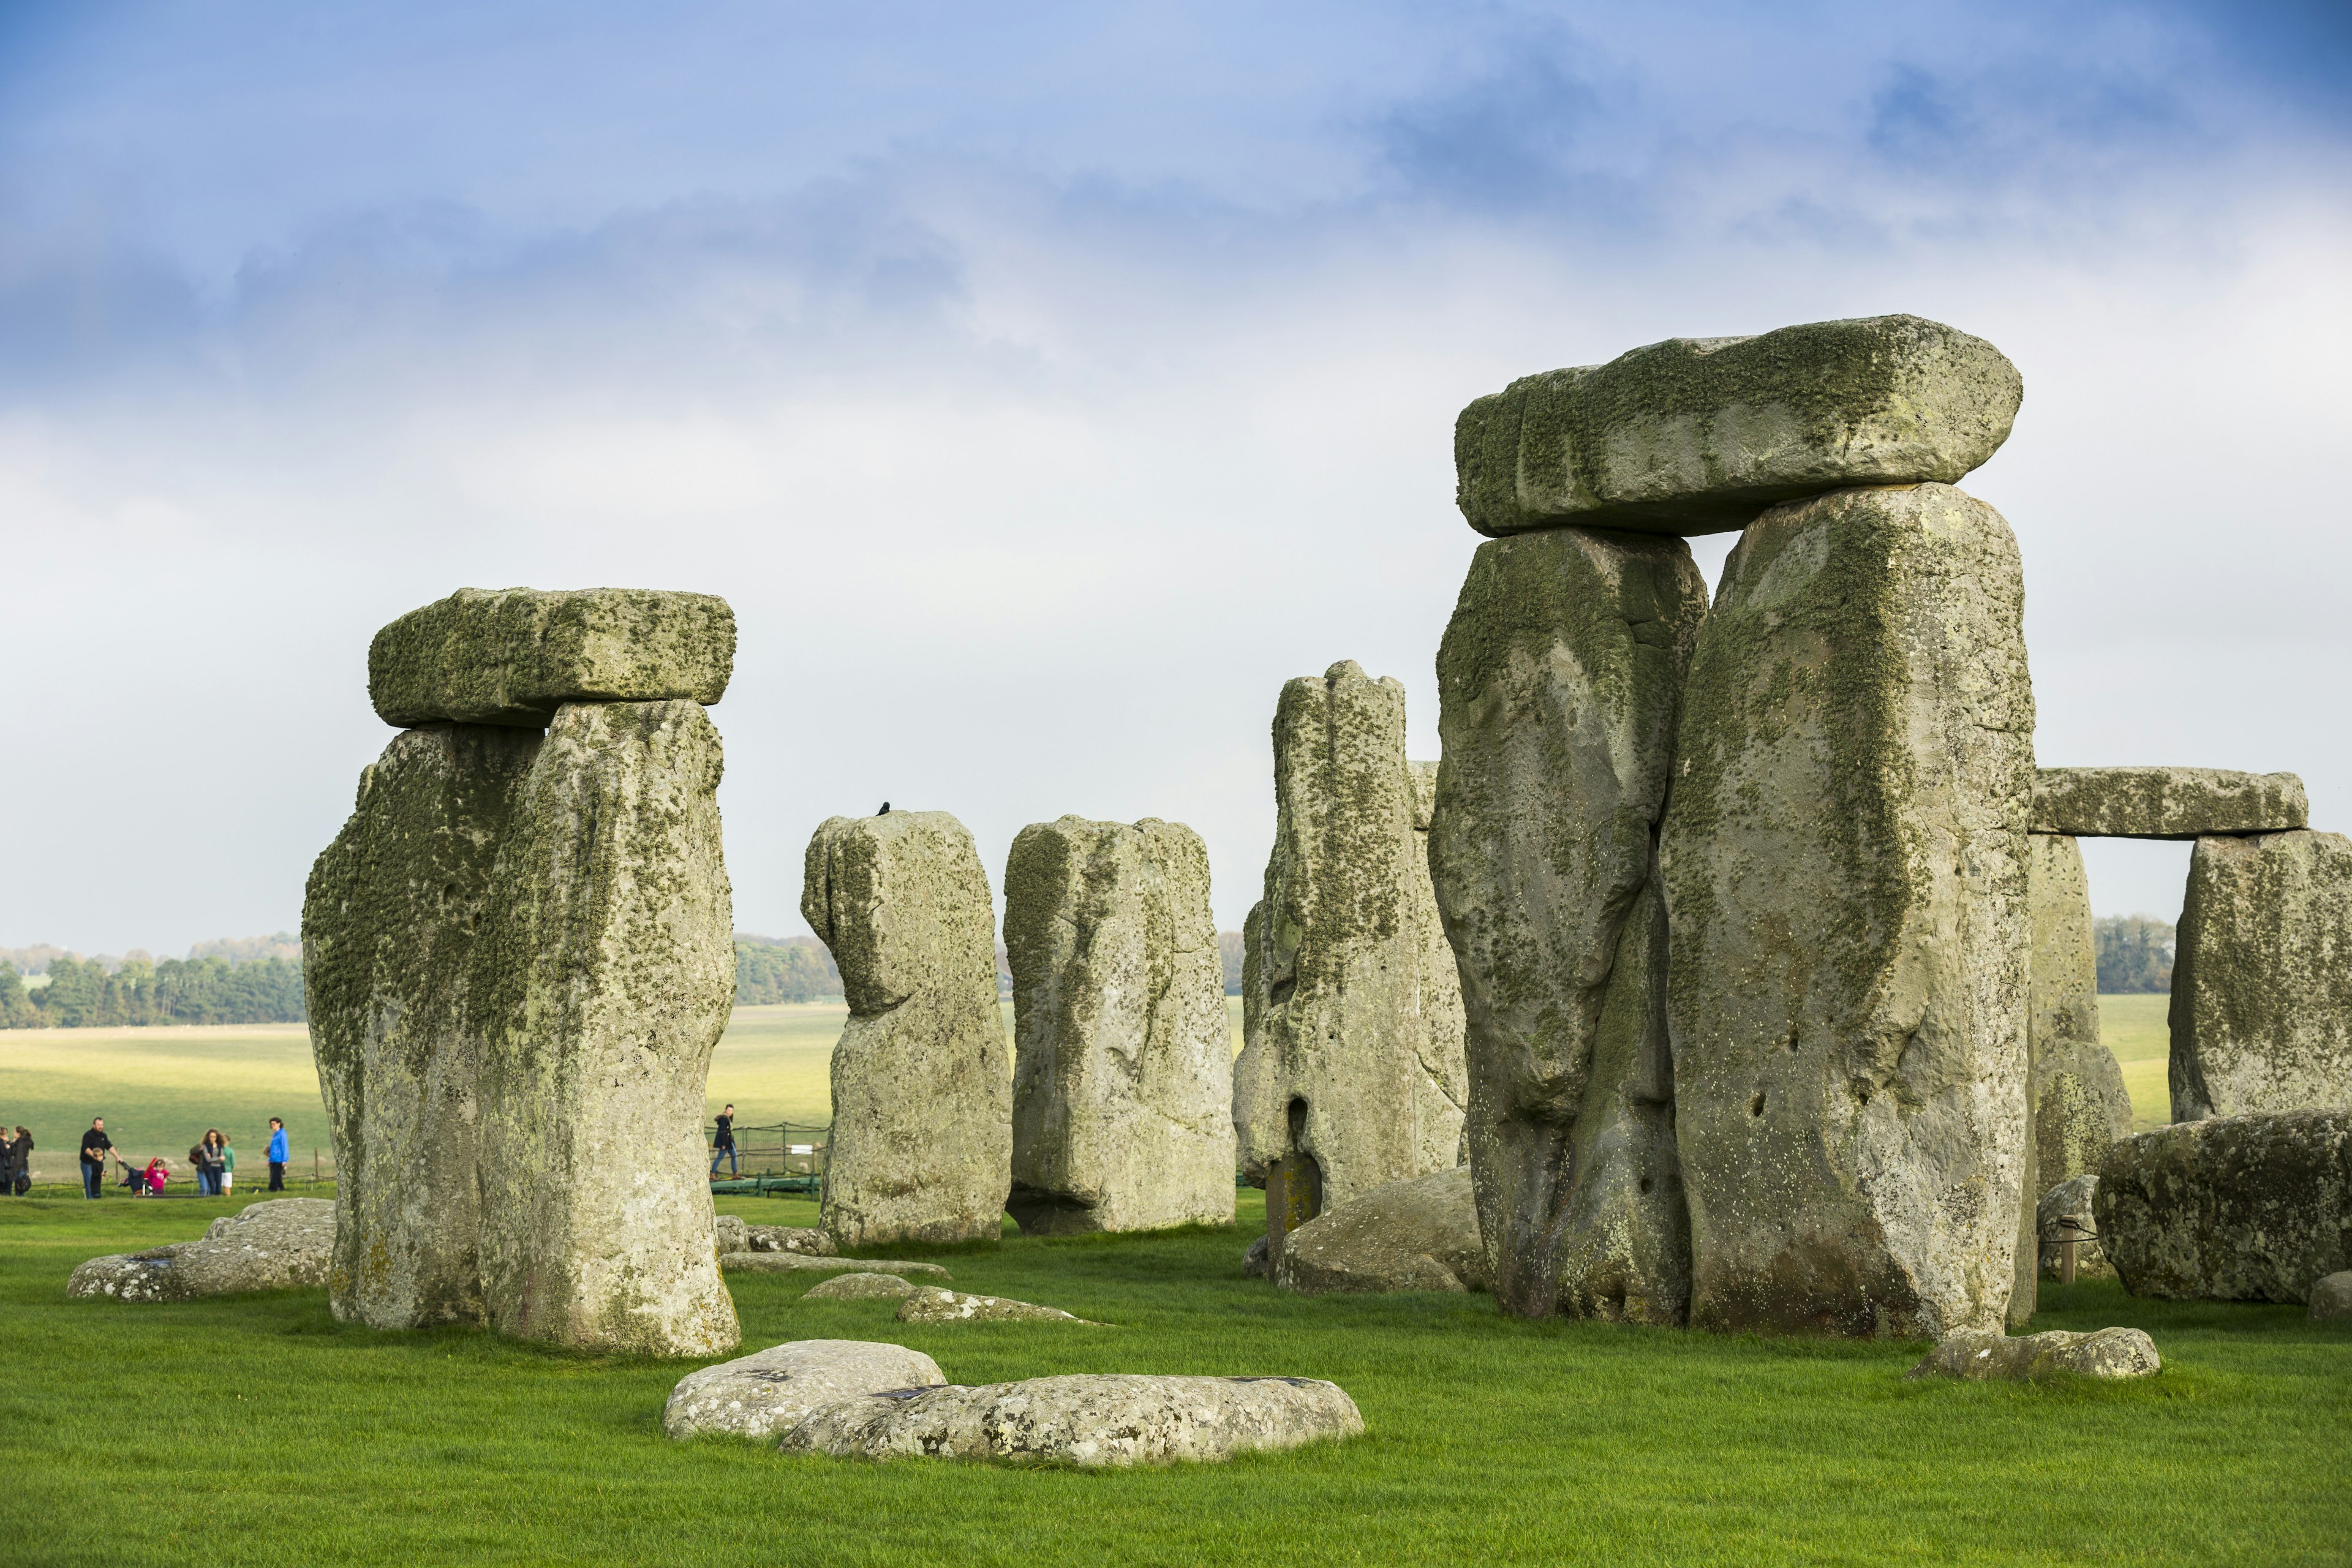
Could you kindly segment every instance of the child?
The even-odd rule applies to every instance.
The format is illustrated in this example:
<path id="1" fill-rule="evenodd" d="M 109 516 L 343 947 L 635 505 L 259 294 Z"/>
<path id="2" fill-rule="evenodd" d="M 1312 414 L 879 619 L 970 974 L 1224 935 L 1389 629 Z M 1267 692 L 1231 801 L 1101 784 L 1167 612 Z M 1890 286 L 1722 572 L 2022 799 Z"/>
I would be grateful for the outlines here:
<path id="1" fill-rule="evenodd" d="M 144 1195 L 159 1197 L 163 1195 L 170 1168 L 159 1155 L 151 1159 L 143 1173 Z"/>
<path id="2" fill-rule="evenodd" d="M 236 1152 L 227 1134 L 224 1131 L 220 1138 L 217 1154 L 217 1171 L 216 1179 L 219 1194 L 223 1196 L 230 1195 L 233 1187 Z"/>

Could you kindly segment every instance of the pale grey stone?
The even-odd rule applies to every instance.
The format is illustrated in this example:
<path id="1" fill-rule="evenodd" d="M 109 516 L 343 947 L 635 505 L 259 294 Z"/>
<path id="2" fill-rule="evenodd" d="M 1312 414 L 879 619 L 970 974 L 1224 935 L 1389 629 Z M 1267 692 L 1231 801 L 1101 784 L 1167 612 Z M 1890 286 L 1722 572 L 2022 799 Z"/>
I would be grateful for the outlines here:
<path id="1" fill-rule="evenodd" d="M 385 722 L 403 727 L 446 722 L 544 727 L 564 703 L 687 700 L 709 706 L 720 700 L 731 673 L 736 634 L 733 614 L 724 598 L 697 594 L 608 588 L 551 593 L 518 588 L 492 591 L 464 589 L 394 620 L 377 633 L 369 651 L 370 699 Z"/>
<path id="2" fill-rule="evenodd" d="M 1416 822 L 1416 784 L 1405 754 L 1404 689 L 1393 679 L 1370 679 L 1351 661 L 1285 685 L 1274 724 L 1276 832 L 1260 902 L 1244 924 L 1244 1048 L 1235 1066 L 1233 1109 L 1243 1171 L 1261 1183 L 1276 1160 L 1312 1161 L 1325 1207 L 1386 1183 L 1451 1167 L 1458 1162 L 1465 1089 L 1458 985 L 1451 963 L 1436 963 L 1427 924 L 1435 909 Z"/>
<path id="3" fill-rule="evenodd" d="M 2170 1006 L 2169 1079 L 2173 1121 L 2312 1108 L 2352 1108 L 2352 841 L 2340 835 L 2296 831 L 2254 837 L 2200 838 L 2192 850 L 2185 905 L 2179 930 Z"/>
<path id="4" fill-rule="evenodd" d="M 749 1226 L 749 1250 L 759 1252 L 786 1252 L 815 1257 L 830 1257 L 837 1254 L 837 1246 L 830 1236 L 821 1228 L 762 1225 Z"/>
<path id="5" fill-rule="evenodd" d="M 728 1215 L 716 1215 L 714 1223 L 715 1250 L 719 1255 L 752 1250 L 750 1225 L 739 1216 Z"/>
<path id="6" fill-rule="evenodd" d="M 1706 589 L 1684 542 L 1563 528 L 1485 543 L 1476 553 L 1437 658 L 1444 745 L 1429 847 L 1435 893 L 1456 958 L 1468 1016 L 1466 1152 L 1500 1303 L 1508 1310 L 1670 1323 L 1683 1321 L 1689 1290 L 1687 1224 L 1675 1142 L 1673 1072 L 1664 1020 L 1666 915 L 1656 880 L 1654 837 L 1668 790 L 1682 680 L 1706 608 Z"/>
<path id="7" fill-rule="evenodd" d="M 2313 1321 L 2329 1321 L 2352 1318 L 2352 1270 L 2340 1270 L 2319 1279 L 2311 1287 L 2308 1297 L 2307 1318 Z"/>
<path id="8" fill-rule="evenodd" d="M 2210 769 L 2166 767 L 2076 767 L 2037 770 L 2030 827 L 2038 834 L 2186 840 L 2206 836 L 2266 833 L 2306 827 L 2309 819 L 2303 781 L 2291 772 L 2261 774 Z"/>
<path id="9" fill-rule="evenodd" d="M 1232 1115 L 1233 1060 L 1205 847 L 1190 828 L 1150 817 L 1131 826 L 1067 816 L 1025 828 L 1013 841 L 1005 873 L 1005 942 L 1013 984 L 1015 1043 L 1010 1212 L 1027 1235 L 1145 1230 L 1191 1223 L 1231 1224 L 1234 1211 L 1235 1140 Z"/>
<path id="10" fill-rule="evenodd" d="M 2052 1152 L 2041 1162 L 2042 1187 L 2095 1168 L 2106 1144 L 2130 1135 L 2132 1110 L 2119 1066 L 2100 1036 L 2095 951 L 2089 891 L 2078 844 L 2073 837 L 2035 834 L 2028 839 L 2028 882 L 2032 931 L 2028 1024 L 2034 1062 L 2033 1096 L 2037 1117 L 2053 1080 L 2073 1077 L 2093 1121 L 2088 1129 L 2055 1127 L 2038 1142 Z"/>
<path id="11" fill-rule="evenodd" d="M 2132 1294 L 2160 1299 L 2305 1302 L 2315 1280 L 2352 1267 L 2352 1110 L 2305 1110 L 2210 1119 L 2171 1125 L 2137 1135 L 2109 1151 L 2094 1198 L 2094 1215 L 2103 1250 Z"/>
<path id="12" fill-rule="evenodd" d="M 841 971 L 850 1018 L 832 1058 L 832 1131 L 822 1202 L 822 1226 L 844 1247 L 861 1247 L 903 1239 L 940 1243 L 999 1237 L 1011 1178 L 1012 1072 L 995 981 L 993 910 L 988 883 L 968 831 L 949 813 L 899 811 L 869 819 L 828 818 L 807 847 L 802 910 Z"/>
<path id="13" fill-rule="evenodd" d="M 919 1261 L 810 1256 L 793 1252 L 754 1252 L 729 1253 L 720 1259 L 721 1268 L 728 1273 L 761 1273 L 833 1276 L 856 1272 L 887 1273 L 944 1280 L 952 1279 L 951 1273 L 942 1265 Z"/>
<path id="14" fill-rule="evenodd" d="M 827 1406 L 814 1413 L 782 1437 L 780 1450 L 877 1459 L 930 1458 L 1019 1463 L 1055 1462 L 1087 1468 L 1223 1460 L 1244 1451 L 1282 1449 L 1361 1434 L 1363 1422 L 1351 1399 L 1337 1385 L 1318 1380 L 1094 1374 L 1044 1377 L 1016 1383 L 878 1394 Z"/>
<path id="15" fill-rule="evenodd" d="M 481 1016 L 484 1043 L 479 1142 L 481 1263 L 485 1305 L 501 1332 L 583 1348 L 698 1357 L 734 1348 L 740 1333 L 718 1268 L 702 1130 L 709 1060 L 732 1009 L 732 914 L 715 793 L 723 768 L 719 739 L 701 708 L 689 700 L 567 705 L 559 710 L 514 799 L 484 922 L 469 957 L 468 1005 Z"/>
<path id="16" fill-rule="evenodd" d="M 1301 1294 L 1416 1290 L 1462 1291 L 1491 1289 L 1492 1280 L 1472 1189 L 1471 1171 L 1465 1167 L 1388 1184 L 1357 1195 L 1288 1234 L 1273 1276 L 1276 1284 Z"/>
<path id="17" fill-rule="evenodd" d="M 2013 538 L 1996 511 L 1947 485 L 1835 492 L 1766 511 L 1734 548 L 1691 661 L 1660 855 L 1672 931 L 1669 995 L 1677 1143 L 1692 1223 L 1695 1327 L 1927 1338 L 2001 1326 L 2015 1285 L 2026 1170 L 2029 921 L 2025 837 L 2034 711 L 2021 634 L 2022 577 Z"/>
<path id="18" fill-rule="evenodd" d="M 2099 1176 L 2091 1173 L 2075 1175 L 2049 1188 L 2039 1200 L 2034 1215 L 2038 1242 L 2038 1266 L 2041 1276 L 2055 1279 L 2060 1272 L 2063 1221 L 2071 1216 L 2076 1221 L 2076 1277 L 2112 1279 L 2116 1275 L 2095 1237 L 2095 1206 Z"/>
<path id="19" fill-rule="evenodd" d="M 338 1255 L 329 1283 L 334 1316 L 384 1330 L 484 1321 L 477 1207 L 482 1030 L 468 1006 L 470 963 L 489 908 L 512 805 L 542 746 L 539 732 L 465 724 L 404 731 L 362 774 L 353 816 L 311 869 L 302 919 L 307 1015 L 338 1173 Z"/>
<path id="20" fill-rule="evenodd" d="M 201 1240 L 89 1259 L 72 1271 L 67 1291 L 69 1298 L 106 1298 L 130 1302 L 175 1301 L 223 1295 L 326 1285 L 337 1226 L 336 1205 L 319 1199 L 283 1199 L 254 1203 L 236 1215 L 214 1220 Z"/>
<path id="21" fill-rule="evenodd" d="M 919 1288 L 906 1297 L 896 1315 L 897 1321 L 911 1323 L 934 1324 L 982 1321 L 1024 1321 L 1087 1322 L 1059 1309 L 1008 1299 L 930 1288 Z"/>
<path id="22" fill-rule="evenodd" d="M 1465 408 L 1454 430 L 1459 507 L 1474 529 L 1496 536 L 1568 524 L 1672 533 L 1707 533 L 1740 528 L 1774 503 L 1850 487 L 1956 480 L 1988 460 L 2008 437 L 2023 392 L 2017 369 L 1990 343 L 1917 316 L 1896 315 L 1790 326 L 1755 337 L 1670 340 L 1629 352 L 1608 363 L 1527 376 Z"/>
<path id="23" fill-rule="evenodd" d="M 810 1288 L 801 1298 L 804 1300 L 903 1300 L 922 1288 L 900 1275 L 877 1272 L 851 1272 L 835 1275 Z"/>
<path id="24" fill-rule="evenodd" d="M 716 1434 L 766 1441 L 799 1424 L 810 1412 L 852 1398 L 887 1391 L 943 1385 L 945 1377 L 929 1356 L 895 1344 L 838 1340 L 796 1341 L 688 1373 L 677 1384 L 665 1409 L 664 1428 L 673 1440 Z"/>
<path id="25" fill-rule="evenodd" d="M 1939 1376 L 1973 1381 L 2038 1381 L 2063 1373 L 2107 1381 L 2149 1376 L 2160 1371 L 2160 1359 L 2147 1333 L 2138 1329 L 2113 1327 L 2089 1332 L 2050 1331 L 2012 1339 L 1996 1333 L 1969 1331 L 1948 1336 L 1906 1375 L 1911 1378 Z"/>

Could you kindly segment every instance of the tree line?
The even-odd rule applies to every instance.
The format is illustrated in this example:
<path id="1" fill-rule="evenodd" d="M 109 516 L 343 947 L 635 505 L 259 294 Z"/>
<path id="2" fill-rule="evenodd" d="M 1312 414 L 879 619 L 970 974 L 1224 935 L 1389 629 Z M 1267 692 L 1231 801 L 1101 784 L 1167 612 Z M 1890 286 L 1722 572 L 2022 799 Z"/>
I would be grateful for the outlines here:
<path id="1" fill-rule="evenodd" d="M 2101 994 L 2168 993 L 2171 987 L 2177 933 L 2175 925 L 2144 915 L 2103 917 L 2093 922 L 2098 989 Z"/>
<path id="2" fill-rule="evenodd" d="M 274 956 L 236 965 L 219 955 L 184 960 L 129 958 L 110 972 L 103 962 L 67 955 L 48 960 L 47 984 L 27 988 L 12 963 L 0 963 L 0 1027 L 16 1028 L 299 1022 L 306 1018 L 300 963 Z"/>

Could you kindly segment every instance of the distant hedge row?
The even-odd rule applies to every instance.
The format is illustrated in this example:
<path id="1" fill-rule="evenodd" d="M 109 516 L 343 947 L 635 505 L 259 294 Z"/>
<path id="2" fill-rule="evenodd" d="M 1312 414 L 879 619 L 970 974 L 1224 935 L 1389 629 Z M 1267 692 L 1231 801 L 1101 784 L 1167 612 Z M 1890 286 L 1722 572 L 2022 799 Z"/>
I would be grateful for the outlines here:
<path id="1" fill-rule="evenodd" d="M 128 961 L 111 974 L 99 962 L 64 957 L 50 960 L 47 985 L 27 989 L 12 965 L 0 962 L 0 1028 L 301 1022 L 306 1018 L 300 963 L 274 957 L 233 965 L 224 958 L 214 956 L 192 960 Z"/>

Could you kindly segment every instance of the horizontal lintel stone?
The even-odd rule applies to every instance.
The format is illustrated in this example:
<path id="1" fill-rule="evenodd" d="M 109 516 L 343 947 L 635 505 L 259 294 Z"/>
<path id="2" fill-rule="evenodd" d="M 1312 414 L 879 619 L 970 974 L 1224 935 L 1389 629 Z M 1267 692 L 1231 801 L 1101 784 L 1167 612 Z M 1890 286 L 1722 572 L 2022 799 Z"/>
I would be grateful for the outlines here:
<path id="1" fill-rule="evenodd" d="M 2179 840 L 2296 830 L 2308 826 L 2308 805 L 2302 780 L 2291 773 L 2256 773 L 2210 769 L 2170 767 L 2082 767 L 2037 769 L 2029 830 L 2041 834 Z"/>

